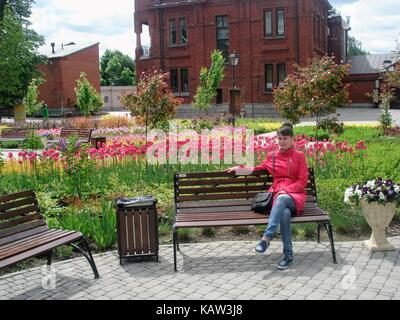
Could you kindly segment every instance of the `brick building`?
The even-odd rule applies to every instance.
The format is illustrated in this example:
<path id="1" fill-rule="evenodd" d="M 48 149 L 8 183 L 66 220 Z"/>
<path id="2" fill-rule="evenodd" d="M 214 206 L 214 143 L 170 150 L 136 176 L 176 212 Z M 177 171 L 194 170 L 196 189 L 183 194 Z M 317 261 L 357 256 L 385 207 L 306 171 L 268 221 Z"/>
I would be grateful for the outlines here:
<path id="1" fill-rule="evenodd" d="M 54 44 L 49 52 L 45 53 L 48 59 L 47 64 L 38 67 L 46 81 L 39 87 L 40 95 L 39 99 L 43 100 L 48 106 L 51 114 L 64 114 L 69 111 L 75 113 L 77 110 L 75 106 L 76 102 L 76 97 L 74 89 L 76 86 L 76 81 L 79 77 L 81 72 L 86 72 L 88 80 L 99 93 L 100 91 L 99 51 L 99 43 L 95 43 L 84 46 L 70 45 L 56 49 Z"/>
<path id="2" fill-rule="evenodd" d="M 274 112 L 272 91 L 287 75 L 295 70 L 295 65 L 305 65 L 312 56 L 330 54 L 335 55 L 339 61 L 345 60 L 348 27 L 341 17 L 329 18 L 329 11 L 332 7 L 327 0 L 170 0 L 135 0 L 135 30 L 137 38 L 136 53 L 136 64 L 137 76 L 147 69 L 158 68 L 171 72 L 171 87 L 175 94 L 185 98 L 185 103 L 190 103 L 195 93 L 201 67 L 210 65 L 210 53 L 218 47 L 226 57 L 234 51 L 240 53 L 240 61 L 236 69 L 236 85 L 240 93 L 242 104 L 249 116 L 265 116 Z M 227 63 L 225 73 L 225 78 L 217 92 L 215 112 L 219 112 L 219 104 L 226 105 L 229 101 L 230 91 L 232 87 L 232 67 Z M 142 46 L 142 38 L 143 26 L 148 26 L 151 39 L 150 47 Z M 184 113 L 191 111 L 187 109 Z"/>
<path id="3" fill-rule="evenodd" d="M 379 54 L 349 57 L 348 62 L 351 66 L 350 75 L 346 81 L 350 84 L 349 89 L 350 99 L 353 107 L 370 107 L 377 106 L 372 97 L 365 95 L 369 93 L 379 92 L 383 80 L 382 76 L 384 71 L 390 69 L 390 68 L 400 64 L 400 54 L 388 53 L 390 54 Z M 400 101 L 394 101 L 391 106 L 395 108 L 400 108 Z M 399 91 L 397 88 L 397 96 L 400 96 Z"/>

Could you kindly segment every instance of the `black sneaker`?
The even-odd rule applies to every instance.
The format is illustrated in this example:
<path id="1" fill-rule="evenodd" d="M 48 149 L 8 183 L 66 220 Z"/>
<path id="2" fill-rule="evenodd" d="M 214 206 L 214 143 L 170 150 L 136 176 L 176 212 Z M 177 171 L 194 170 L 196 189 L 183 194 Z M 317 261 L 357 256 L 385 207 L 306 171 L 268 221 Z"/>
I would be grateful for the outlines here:
<path id="1" fill-rule="evenodd" d="M 261 254 L 265 253 L 269 245 L 267 241 L 263 240 L 262 239 L 256 247 L 255 246 L 255 251 L 260 254 Z"/>
<path id="2" fill-rule="evenodd" d="M 293 257 L 287 257 L 285 256 L 282 261 L 278 264 L 277 269 L 282 270 L 286 270 L 293 261 Z"/>

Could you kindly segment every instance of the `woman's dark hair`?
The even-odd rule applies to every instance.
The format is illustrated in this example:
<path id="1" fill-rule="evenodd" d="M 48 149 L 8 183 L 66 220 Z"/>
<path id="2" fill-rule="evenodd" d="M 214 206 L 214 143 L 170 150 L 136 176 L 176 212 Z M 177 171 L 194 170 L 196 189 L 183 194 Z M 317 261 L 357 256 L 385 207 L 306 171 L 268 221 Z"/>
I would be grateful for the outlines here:
<path id="1" fill-rule="evenodd" d="M 281 127 L 278 131 L 278 135 L 294 137 L 294 127 L 291 123 L 287 122 L 284 122 Z"/>

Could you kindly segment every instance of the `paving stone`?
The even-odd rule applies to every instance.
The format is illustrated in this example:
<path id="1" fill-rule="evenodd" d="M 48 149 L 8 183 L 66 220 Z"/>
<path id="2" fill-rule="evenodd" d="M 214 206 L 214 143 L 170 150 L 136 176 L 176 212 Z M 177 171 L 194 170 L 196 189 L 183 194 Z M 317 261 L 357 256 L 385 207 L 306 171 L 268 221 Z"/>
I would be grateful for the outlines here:
<path id="1" fill-rule="evenodd" d="M 183 254 L 179 256 L 179 272 L 174 273 L 172 268 L 173 260 L 171 246 L 160 246 L 160 264 L 137 263 L 120 266 L 117 252 L 96 255 L 95 258 L 101 277 L 95 281 L 85 259 L 77 259 L 56 263 L 55 267 L 57 271 L 57 286 L 55 290 L 43 290 L 41 282 L 44 276 L 42 267 L 0 277 L 0 300 L 14 299 L 21 300 L 57 299 L 136 300 L 142 299 L 159 300 L 227 300 L 250 299 L 263 300 L 274 299 L 289 300 L 385 299 L 400 300 L 400 251 L 372 255 L 358 242 L 337 243 L 338 258 L 343 260 L 342 265 L 333 265 L 329 250 L 324 246 L 309 242 L 295 243 L 296 259 L 290 270 L 279 273 L 276 269 L 276 263 L 281 257 L 281 246 L 276 243 L 272 246 L 268 257 L 255 256 L 251 251 L 256 242 L 232 242 L 191 243 L 182 245 Z M 345 288 L 346 280 L 343 266 L 356 268 L 356 278 L 353 288 Z M 400 237 L 395 237 L 390 240 L 396 246 L 400 246 Z"/>

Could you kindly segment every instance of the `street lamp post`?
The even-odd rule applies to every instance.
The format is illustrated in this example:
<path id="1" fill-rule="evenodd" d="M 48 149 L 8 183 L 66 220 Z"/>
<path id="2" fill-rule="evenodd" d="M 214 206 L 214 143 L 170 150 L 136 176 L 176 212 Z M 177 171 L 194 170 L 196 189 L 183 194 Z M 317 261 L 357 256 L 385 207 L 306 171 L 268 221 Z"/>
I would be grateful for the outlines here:
<path id="1" fill-rule="evenodd" d="M 235 96 L 236 98 L 235 91 L 236 86 L 235 73 L 235 68 L 238 64 L 239 62 L 240 56 L 235 50 L 229 57 L 230 64 L 233 68 L 232 88 L 231 101 L 231 109 L 233 118 L 232 119 L 233 127 L 235 127 Z"/>

